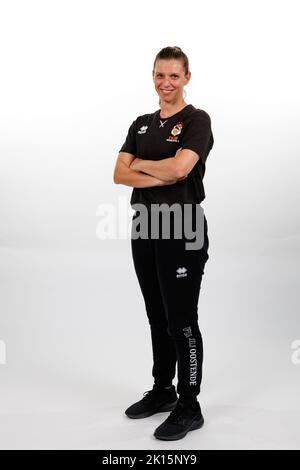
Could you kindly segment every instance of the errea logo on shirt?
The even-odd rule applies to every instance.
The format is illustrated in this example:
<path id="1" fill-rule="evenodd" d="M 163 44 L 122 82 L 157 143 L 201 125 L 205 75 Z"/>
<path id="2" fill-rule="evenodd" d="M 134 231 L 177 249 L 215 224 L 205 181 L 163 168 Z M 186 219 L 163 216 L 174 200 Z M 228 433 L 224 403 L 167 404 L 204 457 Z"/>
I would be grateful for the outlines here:
<path id="1" fill-rule="evenodd" d="M 139 134 L 143 134 L 146 133 L 146 132 L 148 128 L 148 126 L 142 126 L 138 132 Z"/>

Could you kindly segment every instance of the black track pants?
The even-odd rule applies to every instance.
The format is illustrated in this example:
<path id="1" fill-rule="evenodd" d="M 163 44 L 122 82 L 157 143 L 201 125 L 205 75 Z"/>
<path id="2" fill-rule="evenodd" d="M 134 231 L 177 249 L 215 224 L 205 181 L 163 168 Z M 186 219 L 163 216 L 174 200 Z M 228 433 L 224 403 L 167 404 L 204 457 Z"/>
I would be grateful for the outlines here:
<path id="1" fill-rule="evenodd" d="M 205 264 L 208 259 L 208 245 L 209 247 L 207 220 L 203 212 L 201 228 L 203 244 L 199 250 L 187 250 L 185 244 L 188 240 L 183 233 L 182 238 L 178 239 L 174 237 L 163 239 L 160 231 L 158 239 L 148 238 L 140 238 L 134 239 L 131 235 L 131 246 L 134 266 L 145 304 L 146 311 L 150 326 L 153 355 L 153 366 L 152 373 L 155 385 L 164 386 L 171 385 L 176 373 L 176 362 L 178 361 L 177 369 L 178 377 L 177 392 L 182 400 L 193 401 L 200 392 L 200 387 L 202 378 L 203 346 L 202 338 L 198 323 L 198 303 L 202 277 Z M 151 212 L 149 208 L 149 234 L 151 225 Z M 132 218 L 132 222 L 139 215 L 136 211 Z M 171 233 L 174 224 L 171 218 Z"/>

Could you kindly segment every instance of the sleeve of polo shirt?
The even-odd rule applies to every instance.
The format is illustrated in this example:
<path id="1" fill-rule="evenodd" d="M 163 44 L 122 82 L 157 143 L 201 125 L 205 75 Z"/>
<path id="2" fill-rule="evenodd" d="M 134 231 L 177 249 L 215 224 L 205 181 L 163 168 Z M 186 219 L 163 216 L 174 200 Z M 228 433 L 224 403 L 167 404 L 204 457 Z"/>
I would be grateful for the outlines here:
<path id="1" fill-rule="evenodd" d="M 211 128 L 211 120 L 209 115 L 205 112 L 200 112 L 202 113 L 197 113 L 193 116 L 191 116 L 191 120 L 186 124 L 186 128 L 183 128 L 183 133 L 180 145 L 182 149 L 189 149 L 195 151 L 199 156 L 199 160 L 204 164 L 206 161 L 209 152 L 213 145 L 213 136 Z"/>
<path id="2" fill-rule="evenodd" d="M 136 121 L 137 120 L 133 121 L 129 128 L 126 138 L 126 139 L 119 151 L 120 152 L 127 152 L 136 155 Z"/>

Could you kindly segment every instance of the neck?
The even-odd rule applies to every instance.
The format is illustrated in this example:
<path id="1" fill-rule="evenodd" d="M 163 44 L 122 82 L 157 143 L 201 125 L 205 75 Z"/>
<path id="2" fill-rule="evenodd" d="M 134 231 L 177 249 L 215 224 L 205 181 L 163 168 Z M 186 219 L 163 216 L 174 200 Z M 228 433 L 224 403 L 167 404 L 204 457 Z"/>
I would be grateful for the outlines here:
<path id="1" fill-rule="evenodd" d="M 177 113 L 178 112 L 186 106 L 188 104 L 183 100 L 179 103 L 170 103 L 163 101 L 161 101 L 160 106 L 160 116 L 163 118 L 167 118 L 167 117 Z"/>

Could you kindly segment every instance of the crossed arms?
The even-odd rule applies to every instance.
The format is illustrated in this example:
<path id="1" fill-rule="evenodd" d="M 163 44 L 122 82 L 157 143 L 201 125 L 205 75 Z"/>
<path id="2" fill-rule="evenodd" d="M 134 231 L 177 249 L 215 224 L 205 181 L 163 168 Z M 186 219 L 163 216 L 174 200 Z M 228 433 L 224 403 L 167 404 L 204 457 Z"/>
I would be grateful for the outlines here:
<path id="1" fill-rule="evenodd" d="M 122 184 L 133 187 L 142 188 L 175 184 L 176 182 L 186 178 L 199 159 L 199 155 L 195 152 L 189 149 L 179 149 L 174 156 L 156 161 L 154 160 L 144 160 L 126 152 L 120 152 L 115 166 L 113 179 L 115 184 Z"/>

